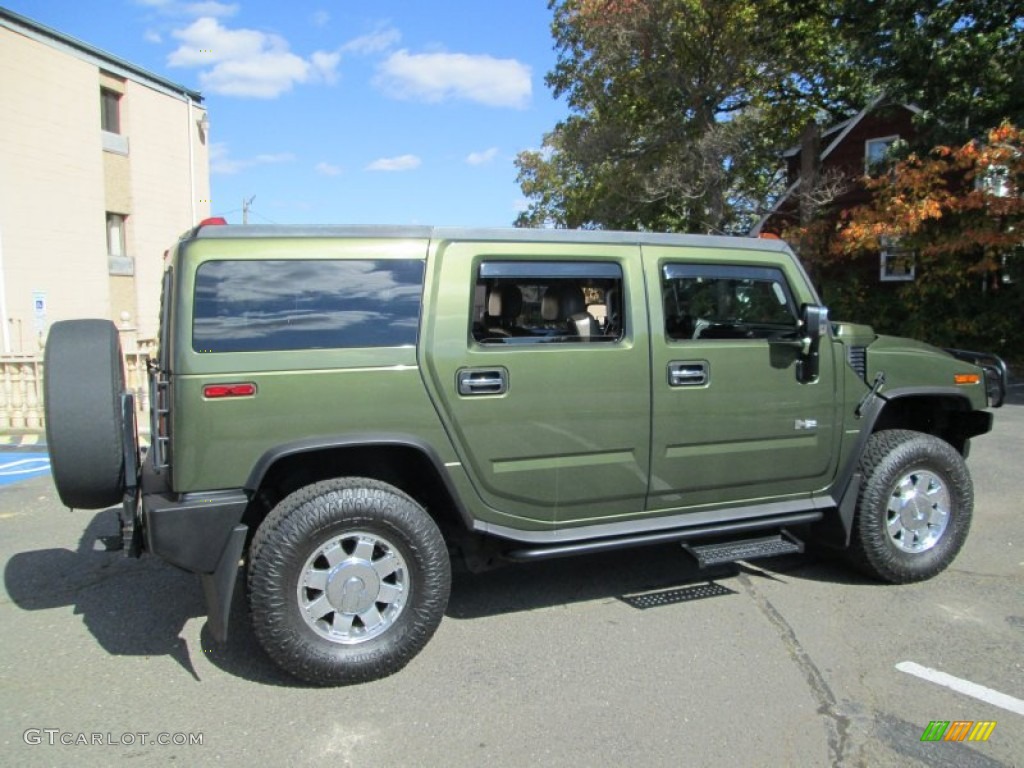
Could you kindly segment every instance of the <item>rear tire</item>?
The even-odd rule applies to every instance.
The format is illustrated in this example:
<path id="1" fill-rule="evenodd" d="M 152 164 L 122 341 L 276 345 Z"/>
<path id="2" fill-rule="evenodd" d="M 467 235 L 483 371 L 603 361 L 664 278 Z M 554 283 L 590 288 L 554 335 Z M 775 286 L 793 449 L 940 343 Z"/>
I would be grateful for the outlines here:
<path id="1" fill-rule="evenodd" d="M 908 430 L 885 430 L 871 436 L 860 462 L 860 470 L 864 479 L 858 501 L 849 551 L 850 559 L 860 570 L 877 579 L 892 583 L 908 583 L 928 579 L 945 569 L 955 558 L 967 537 L 973 512 L 973 486 L 963 458 L 952 446 L 935 436 Z"/>
<path id="2" fill-rule="evenodd" d="M 122 396 L 125 390 L 123 363 L 118 331 L 111 321 L 91 319 L 56 322 L 49 330 L 44 356 L 44 399 L 47 447 L 50 456 L 53 480 L 61 500 L 68 508 L 99 509 L 121 503 L 125 489 L 125 437 Z"/>
<path id="3" fill-rule="evenodd" d="M 292 493 L 272 510 L 253 538 L 248 578 L 254 634 L 273 661 L 292 675 L 318 685 L 359 683 L 381 678 L 400 670 L 422 649 L 438 627 L 448 602 L 451 574 L 446 545 L 438 527 L 421 506 L 399 490 L 385 483 L 363 478 L 344 478 L 319 482 Z"/>

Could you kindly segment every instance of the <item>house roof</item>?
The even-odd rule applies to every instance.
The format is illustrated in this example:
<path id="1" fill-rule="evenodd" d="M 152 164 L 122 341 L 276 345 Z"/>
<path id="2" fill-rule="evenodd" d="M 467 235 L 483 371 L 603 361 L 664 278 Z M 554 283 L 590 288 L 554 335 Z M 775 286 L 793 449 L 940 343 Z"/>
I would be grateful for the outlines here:
<path id="1" fill-rule="evenodd" d="M 828 127 L 822 131 L 821 138 L 833 137 L 824 150 L 820 154 L 819 161 L 823 161 L 831 154 L 868 114 L 884 103 L 886 98 L 884 94 L 877 97 L 870 102 L 856 115 L 846 120 Z M 799 179 L 786 189 L 769 212 L 762 217 L 759 221 L 750 231 L 750 235 L 759 235 L 770 217 L 776 213 L 786 201 L 796 190 L 799 185 Z M 802 149 L 799 145 L 783 151 L 783 157 L 789 158 L 798 155 Z M 921 113 L 921 109 L 915 105 L 906 103 L 897 104 L 916 114 Z"/>
<path id="2" fill-rule="evenodd" d="M 159 91 L 183 100 L 188 99 L 197 103 L 202 103 L 203 98 L 200 92 L 189 89 L 125 60 L 0 6 L 0 27 L 8 29 L 29 38 L 91 63 L 104 70 L 140 83 Z"/>

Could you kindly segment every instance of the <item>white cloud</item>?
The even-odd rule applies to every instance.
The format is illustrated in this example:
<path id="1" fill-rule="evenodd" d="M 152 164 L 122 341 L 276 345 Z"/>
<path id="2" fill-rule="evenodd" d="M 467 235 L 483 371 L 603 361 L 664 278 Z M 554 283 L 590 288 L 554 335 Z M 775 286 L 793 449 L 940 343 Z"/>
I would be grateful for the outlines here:
<path id="1" fill-rule="evenodd" d="M 466 157 L 465 162 L 470 165 L 477 166 L 488 164 L 494 161 L 498 153 L 498 147 L 492 147 L 486 150 L 471 153 Z"/>
<path id="2" fill-rule="evenodd" d="M 313 72 L 326 83 L 332 84 L 337 81 L 337 69 L 341 56 L 340 52 L 328 52 L 316 51 L 310 57 L 310 64 Z"/>
<path id="3" fill-rule="evenodd" d="M 370 163 L 365 169 L 372 171 L 403 171 L 412 170 L 419 167 L 422 161 L 419 157 L 411 154 L 408 154 L 399 156 L 387 158 L 381 158 Z"/>
<path id="4" fill-rule="evenodd" d="M 318 174 L 326 176 L 336 176 L 342 173 L 342 168 L 339 166 L 331 164 L 327 162 L 318 162 L 314 169 Z"/>
<path id="5" fill-rule="evenodd" d="M 330 21 L 330 13 L 325 10 L 318 10 L 312 14 L 311 21 L 313 25 L 319 28 L 325 27 Z"/>
<path id="6" fill-rule="evenodd" d="M 316 51 L 307 60 L 291 52 L 287 41 L 281 36 L 250 29 L 229 29 L 211 17 L 201 17 L 185 28 L 172 33 L 182 44 L 168 56 L 168 66 L 204 68 L 199 77 L 201 88 L 215 93 L 239 97 L 274 98 L 290 90 L 295 84 L 319 80 L 332 84 L 337 78 L 336 70 L 340 59 L 340 53 Z"/>
<path id="7" fill-rule="evenodd" d="M 461 99 L 496 107 L 526 108 L 532 92 L 530 67 L 514 59 L 497 59 L 487 55 L 439 53 L 412 54 L 404 49 L 391 54 L 380 66 L 376 83 L 393 97 L 434 103 L 454 99 Z"/>
<path id="8" fill-rule="evenodd" d="M 401 33 L 396 29 L 389 27 L 382 27 L 371 33 L 353 39 L 343 45 L 341 50 L 346 53 L 350 53 L 358 55 L 367 55 L 388 50 L 398 44 L 401 39 Z"/>
<path id="9" fill-rule="evenodd" d="M 145 31 L 144 36 L 144 40 L 149 43 L 158 44 L 162 43 L 162 37 L 159 32 L 155 30 L 150 29 Z"/>
<path id="10" fill-rule="evenodd" d="M 242 159 L 237 159 L 230 157 L 230 153 L 226 143 L 211 143 L 209 155 L 211 173 L 221 175 L 231 175 L 255 166 L 277 164 L 292 162 L 296 158 L 290 153 L 263 153 L 250 158 Z"/>

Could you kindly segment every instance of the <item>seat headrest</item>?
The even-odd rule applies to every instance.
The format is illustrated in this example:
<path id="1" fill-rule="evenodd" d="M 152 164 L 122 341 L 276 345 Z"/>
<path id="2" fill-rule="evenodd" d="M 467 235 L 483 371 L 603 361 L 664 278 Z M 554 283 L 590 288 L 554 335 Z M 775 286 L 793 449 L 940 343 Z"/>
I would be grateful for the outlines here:
<path id="1" fill-rule="evenodd" d="M 561 320 L 586 311 L 586 303 L 582 288 L 573 284 L 562 284 L 549 287 L 542 298 L 541 314 L 545 321 L 554 321 Z"/>
<path id="2" fill-rule="evenodd" d="M 522 309 L 522 292 L 517 286 L 508 284 L 492 287 L 488 294 L 487 314 L 493 317 L 499 317 L 505 319 L 513 319 L 520 316 Z"/>

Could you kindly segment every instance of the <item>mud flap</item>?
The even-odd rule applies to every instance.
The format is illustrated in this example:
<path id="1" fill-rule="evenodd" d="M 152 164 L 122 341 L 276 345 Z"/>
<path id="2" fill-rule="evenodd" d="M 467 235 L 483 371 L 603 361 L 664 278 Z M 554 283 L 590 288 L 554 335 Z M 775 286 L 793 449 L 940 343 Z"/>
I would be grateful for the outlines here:
<path id="1" fill-rule="evenodd" d="M 223 643 L 227 641 L 229 619 L 233 594 L 235 588 L 240 560 L 248 531 L 248 526 L 240 524 L 234 527 L 213 573 L 200 574 L 207 611 L 207 623 L 216 642 Z"/>

